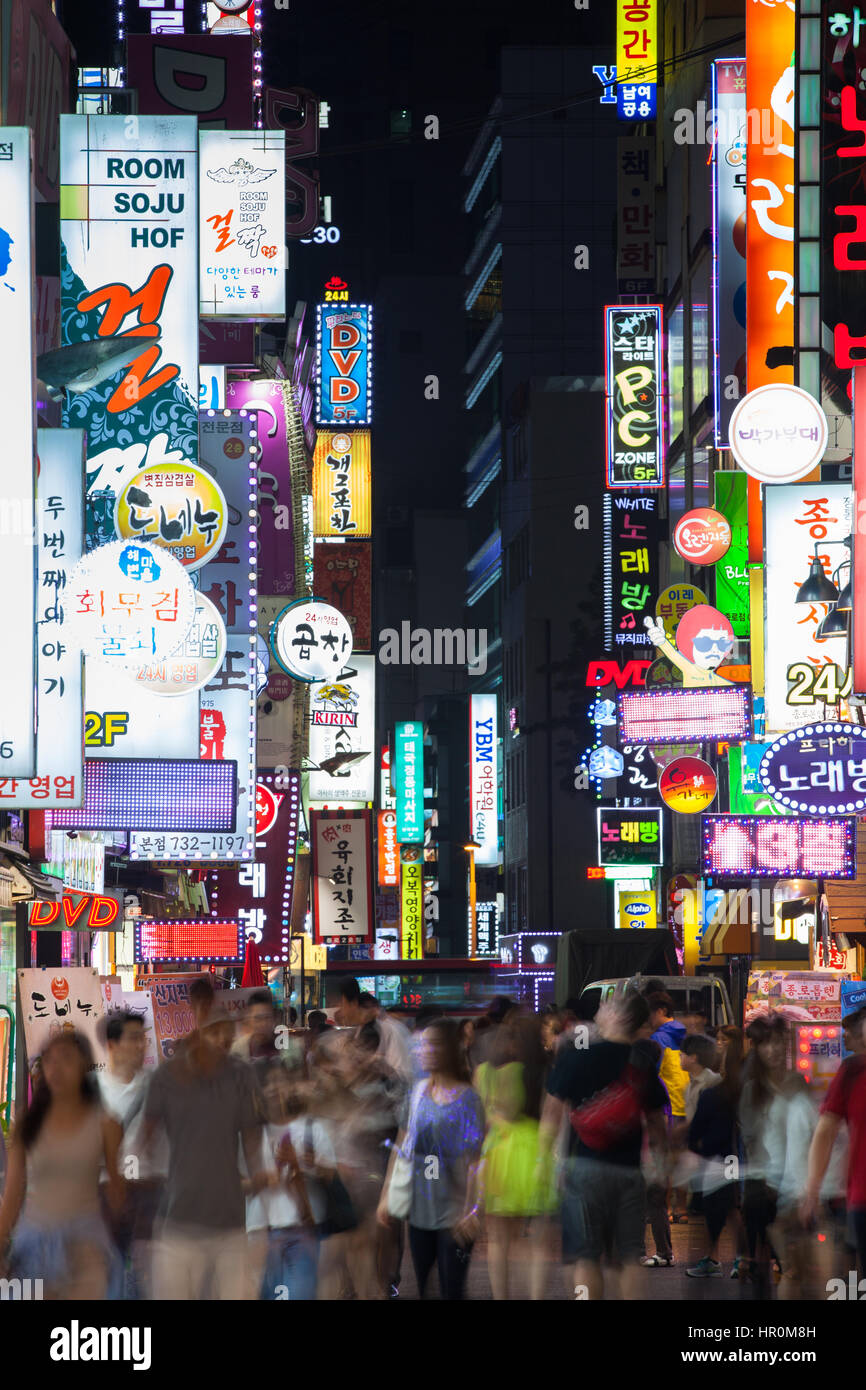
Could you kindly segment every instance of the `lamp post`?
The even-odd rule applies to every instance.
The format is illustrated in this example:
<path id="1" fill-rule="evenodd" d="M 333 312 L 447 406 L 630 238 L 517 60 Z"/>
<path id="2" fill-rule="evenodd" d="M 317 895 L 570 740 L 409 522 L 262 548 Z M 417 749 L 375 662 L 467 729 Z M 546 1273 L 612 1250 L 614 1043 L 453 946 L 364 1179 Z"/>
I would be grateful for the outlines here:
<path id="1" fill-rule="evenodd" d="M 469 895 L 470 917 L 470 959 L 474 959 L 477 952 L 477 916 L 475 852 L 482 846 L 472 838 L 464 846 L 464 850 L 469 854 Z"/>

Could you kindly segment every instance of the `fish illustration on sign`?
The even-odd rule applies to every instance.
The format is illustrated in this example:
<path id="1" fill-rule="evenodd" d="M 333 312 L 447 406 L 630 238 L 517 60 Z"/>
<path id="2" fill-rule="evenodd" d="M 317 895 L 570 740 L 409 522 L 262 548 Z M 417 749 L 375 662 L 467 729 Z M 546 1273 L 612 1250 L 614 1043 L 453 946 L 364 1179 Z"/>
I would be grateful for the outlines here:
<path id="1" fill-rule="evenodd" d="M 62 391 L 87 392 L 115 375 L 142 354 L 142 340 L 127 333 L 83 341 L 49 351 L 36 358 L 36 376 L 46 387 L 53 400 L 62 399 Z M 148 338 L 148 346 L 158 340 L 158 334 Z"/>

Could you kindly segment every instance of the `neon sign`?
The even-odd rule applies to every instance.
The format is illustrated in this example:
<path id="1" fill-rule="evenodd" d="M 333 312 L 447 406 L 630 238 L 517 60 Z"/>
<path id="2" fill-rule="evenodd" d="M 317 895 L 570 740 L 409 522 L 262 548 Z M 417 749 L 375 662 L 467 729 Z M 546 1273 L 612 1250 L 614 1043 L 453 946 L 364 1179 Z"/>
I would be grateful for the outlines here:
<path id="1" fill-rule="evenodd" d="M 643 692 L 622 692 L 617 699 L 620 744 L 645 745 L 675 744 L 719 740 L 738 742 L 749 739 L 751 728 L 749 688 L 744 686 L 727 686 L 718 688 L 694 689 L 666 688 Z"/>
<path id="2" fill-rule="evenodd" d="M 856 877 L 855 824 L 853 818 L 819 819 L 704 815 L 702 819 L 702 873 L 723 878 L 777 877 L 832 878 L 847 879 Z"/>

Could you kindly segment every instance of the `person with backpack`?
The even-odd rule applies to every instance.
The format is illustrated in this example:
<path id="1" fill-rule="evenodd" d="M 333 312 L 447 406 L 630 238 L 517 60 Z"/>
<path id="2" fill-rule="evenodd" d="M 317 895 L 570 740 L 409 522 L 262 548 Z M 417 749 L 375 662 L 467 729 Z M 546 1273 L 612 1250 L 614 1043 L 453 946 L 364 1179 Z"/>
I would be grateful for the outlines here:
<path id="1" fill-rule="evenodd" d="M 645 998 L 633 993 L 618 1003 L 602 1006 L 596 1019 L 602 1039 L 586 1048 L 564 1047 L 557 1054 L 548 1084 L 548 1095 L 542 1119 L 542 1135 L 549 1148 L 555 1142 L 564 1112 L 570 1119 L 562 1212 L 564 1260 L 574 1260 L 577 1296 L 596 1300 L 605 1296 L 601 1262 L 606 1256 L 621 1268 L 621 1298 L 639 1296 L 640 1259 L 643 1254 L 646 1194 L 640 1159 L 645 1122 L 653 1145 L 661 1149 L 667 1140 L 663 1113 L 668 1097 L 653 1068 L 647 1068 L 633 1051 L 635 1042 L 649 1035 L 650 1010 Z"/>

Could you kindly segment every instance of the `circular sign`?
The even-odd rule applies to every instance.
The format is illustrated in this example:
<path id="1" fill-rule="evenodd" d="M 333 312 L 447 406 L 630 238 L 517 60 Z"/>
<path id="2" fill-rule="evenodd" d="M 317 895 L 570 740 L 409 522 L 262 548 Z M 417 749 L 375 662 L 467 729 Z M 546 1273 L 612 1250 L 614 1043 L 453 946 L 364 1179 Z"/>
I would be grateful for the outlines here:
<path id="1" fill-rule="evenodd" d="M 213 476 L 195 464 L 163 462 L 146 466 L 133 475 L 118 495 L 115 505 L 115 530 L 123 539 L 144 541 L 167 550 L 189 570 L 196 570 L 216 556 L 224 539 L 228 517 L 228 508 L 222 491 Z"/>
<path id="2" fill-rule="evenodd" d="M 196 595 L 187 571 L 169 552 L 145 543 L 118 540 L 96 548 L 76 563 L 69 575 L 65 614 L 71 638 L 86 654 L 119 668 L 139 669 L 143 663 L 157 662 L 171 655 L 187 637 L 195 615 Z"/>
<path id="3" fill-rule="evenodd" d="M 674 641 L 678 623 L 684 614 L 696 605 L 708 603 L 707 596 L 692 584 L 678 584 L 670 586 L 661 592 L 656 602 L 655 615 L 663 623 L 667 640 Z"/>
<path id="4" fill-rule="evenodd" d="M 66 999 L 69 993 L 69 985 L 67 979 L 63 977 L 53 977 L 50 987 L 53 996 L 59 1003 Z"/>
<path id="5" fill-rule="evenodd" d="M 860 814 L 866 811 L 866 730 L 863 726 L 834 721 L 807 725 L 778 738 L 764 753 L 759 766 L 759 781 L 773 799 L 794 810 L 813 814 Z"/>
<path id="6" fill-rule="evenodd" d="M 730 447 L 736 461 L 745 472 L 762 483 L 791 483 L 800 480 L 817 467 L 827 447 L 828 435 L 827 419 L 819 403 L 806 390 L 790 385 L 777 383 L 761 386 L 745 395 L 732 413 L 729 430 Z"/>
<path id="7" fill-rule="evenodd" d="M 225 658 L 227 643 L 226 629 L 222 618 L 212 601 L 197 591 L 195 614 L 192 625 L 180 646 L 167 657 L 157 662 L 143 663 L 133 678 L 137 687 L 155 695 L 170 697 L 188 694 L 205 686 L 220 669 Z"/>
<path id="8" fill-rule="evenodd" d="M 732 533 L 730 524 L 723 514 L 711 508 L 699 508 L 688 512 L 678 521 L 673 533 L 673 545 L 678 555 L 688 562 L 697 565 L 713 565 L 724 556 L 731 545 Z"/>
<path id="9" fill-rule="evenodd" d="M 680 757 L 671 762 L 663 771 L 659 780 L 659 792 L 664 803 L 672 810 L 681 814 L 695 814 L 706 810 L 715 798 L 718 786 L 716 774 L 711 766 L 701 759 L 692 757 Z"/>
<path id="10" fill-rule="evenodd" d="M 259 781 L 256 785 L 255 803 L 256 825 L 256 838 L 263 836 L 272 828 L 276 822 L 280 804 L 283 798 L 281 794 L 277 794 L 264 783 Z"/>
<path id="11" fill-rule="evenodd" d="M 726 616 L 710 605 L 700 604 L 690 609 L 681 619 L 676 629 L 676 645 L 679 652 L 689 661 L 702 670 L 715 670 L 725 659 L 732 649 L 735 639 L 731 623 Z"/>
<path id="12" fill-rule="evenodd" d="M 270 653 L 268 645 L 261 633 L 258 633 L 256 639 L 256 671 L 257 695 L 261 695 L 268 683 L 270 662 Z"/>
<path id="13" fill-rule="evenodd" d="M 347 618 L 323 599 L 311 598 L 294 601 L 278 614 L 271 632 L 272 650 L 281 667 L 296 680 L 314 682 L 337 676 L 352 654 L 352 632 Z"/>

